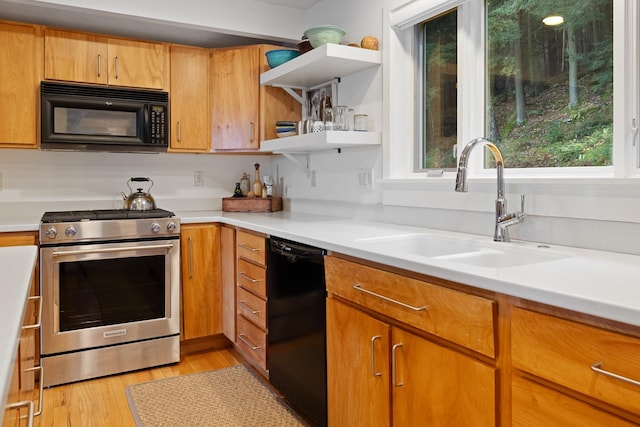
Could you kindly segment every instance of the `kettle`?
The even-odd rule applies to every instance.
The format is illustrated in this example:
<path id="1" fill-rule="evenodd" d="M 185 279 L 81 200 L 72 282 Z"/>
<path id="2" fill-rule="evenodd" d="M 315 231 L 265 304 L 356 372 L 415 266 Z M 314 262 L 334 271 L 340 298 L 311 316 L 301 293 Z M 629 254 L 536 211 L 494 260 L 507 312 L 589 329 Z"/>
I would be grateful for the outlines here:
<path id="1" fill-rule="evenodd" d="M 155 201 L 151 195 L 150 190 L 153 186 L 153 182 L 150 178 L 138 177 L 131 177 L 127 183 L 131 193 L 128 196 L 123 193 L 122 194 L 124 201 L 124 210 L 130 210 L 143 211 L 156 209 Z M 141 188 L 137 188 L 137 192 L 134 193 L 129 183 L 131 182 L 150 182 L 151 184 L 147 192 L 143 192 Z"/>

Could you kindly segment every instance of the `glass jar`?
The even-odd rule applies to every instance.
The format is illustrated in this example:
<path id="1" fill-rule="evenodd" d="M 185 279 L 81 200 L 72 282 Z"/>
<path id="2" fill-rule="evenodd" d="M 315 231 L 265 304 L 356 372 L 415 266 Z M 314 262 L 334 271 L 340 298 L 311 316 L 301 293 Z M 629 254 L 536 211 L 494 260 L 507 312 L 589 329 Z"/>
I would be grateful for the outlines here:
<path id="1" fill-rule="evenodd" d="M 245 172 L 244 172 L 240 181 L 240 191 L 241 189 L 242 196 L 247 196 L 251 188 L 251 183 L 249 177 L 249 175 Z"/>

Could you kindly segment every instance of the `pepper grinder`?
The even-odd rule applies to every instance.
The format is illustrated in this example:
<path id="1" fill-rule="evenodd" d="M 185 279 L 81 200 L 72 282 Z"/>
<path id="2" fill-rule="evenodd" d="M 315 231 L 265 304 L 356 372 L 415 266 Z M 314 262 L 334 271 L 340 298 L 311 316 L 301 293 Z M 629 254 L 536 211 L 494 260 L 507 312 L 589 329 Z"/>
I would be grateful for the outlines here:
<path id="1" fill-rule="evenodd" d="M 262 193 L 262 184 L 261 182 L 259 169 L 260 165 L 261 164 L 258 163 L 254 164 L 255 170 L 255 179 L 253 185 L 253 191 L 256 197 L 261 197 Z"/>

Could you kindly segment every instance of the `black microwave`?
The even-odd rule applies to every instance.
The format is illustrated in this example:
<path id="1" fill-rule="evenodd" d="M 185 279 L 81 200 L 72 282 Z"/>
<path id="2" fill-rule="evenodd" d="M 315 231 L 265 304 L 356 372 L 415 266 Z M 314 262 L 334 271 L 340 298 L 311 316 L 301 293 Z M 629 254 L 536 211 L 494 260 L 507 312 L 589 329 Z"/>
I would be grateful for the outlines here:
<path id="1" fill-rule="evenodd" d="M 166 152 L 169 144 L 168 92 L 160 91 L 96 86 L 43 81 L 40 86 L 41 100 L 41 149 L 48 150 L 102 151 L 119 152 Z"/>

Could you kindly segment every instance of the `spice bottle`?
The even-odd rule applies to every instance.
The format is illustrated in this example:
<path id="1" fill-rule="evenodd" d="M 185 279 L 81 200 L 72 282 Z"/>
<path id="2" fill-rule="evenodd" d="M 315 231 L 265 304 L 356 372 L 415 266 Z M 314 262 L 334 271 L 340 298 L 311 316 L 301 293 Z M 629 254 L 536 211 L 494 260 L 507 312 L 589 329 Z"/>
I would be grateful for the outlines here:
<path id="1" fill-rule="evenodd" d="M 259 167 L 260 167 L 259 163 L 254 164 L 255 170 L 255 177 L 253 185 L 253 191 L 256 197 L 261 197 L 262 193 L 262 185 L 260 177 Z"/>

